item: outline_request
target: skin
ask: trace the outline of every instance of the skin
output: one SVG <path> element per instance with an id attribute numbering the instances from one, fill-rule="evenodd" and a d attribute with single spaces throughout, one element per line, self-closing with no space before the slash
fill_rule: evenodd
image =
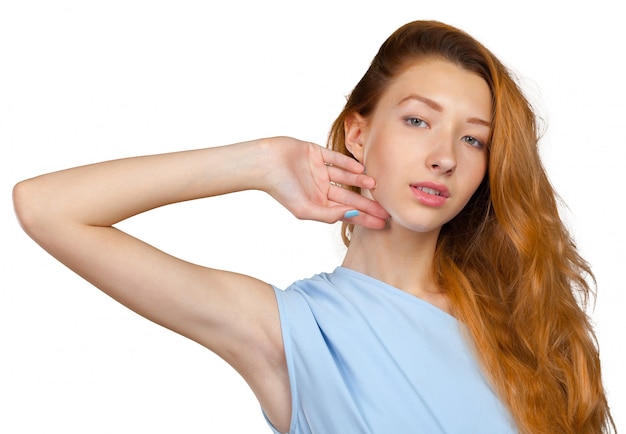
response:
<path id="1" fill-rule="evenodd" d="M 434 252 L 441 227 L 459 213 L 467 203 L 485 176 L 487 164 L 487 143 L 490 131 L 491 109 L 491 95 L 487 84 L 481 77 L 447 61 L 436 58 L 426 58 L 412 65 L 396 78 L 384 94 L 369 119 L 353 113 L 346 121 L 346 145 L 356 158 L 365 164 L 368 173 L 377 179 L 377 187 L 363 194 L 378 201 L 391 215 L 387 227 L 380 232 L 361 227 L 356 227 L 343 265 L 369 275 L 428 301 L 449 313 L 446 299 L 431 279 L 430 272 Z M 425 205 L 416 198 L 410 186 L 426 182 L 446 187 L 449 195 L 442 206 Z"/>
<path id="2" fill-rule="evenodd" d="M 468 143 L 459 143 L 459 137 L 478 133 L 464 122 L 468 116 L 485 116 L 489 111 L 475 85 L 482 89 L 475 76 L 450 65 L 422 66 L 421 72 L 396 80 L 369 119 L 352 116 L 345 126 L 354 154 L 368 165 L 368 175 L 363 174 L 364 166 L 346 156 L 325 149 L 317 145 L 285 137 L 278 137 L 205 149 L 111 161 L 43 175 L 16 184 L 13 194 L 16 213 L 24 230 L 49 253 L 104 292 L 141 315 L 203 345 L 232 365 L 250 385 L 273 425 L 287 433 L 291 416 L 291 397 L 276 300 L 270 285 L 251 277 L 192 264 L 169 255 L 115 228 L 115 224 L 132 216 L 163 205 L 251 189 L 264 190 L 299 218 L 330 222 L 342 221 L 347 210 L 360 210 L 359 215 L 349 220 L 359 226 L 344 264 L 419 295 L 413 282 L 426 282 L 426 266 L 432 259 L 432 249 L 441 225 L 461 209 L 484 174 L 486 159 L 483 151 L 465 149 Z M 428 94 L 444 108 L 439 114 L 417 105 L 410 112 L 428 121 L 429 128 L 410 126 L 405 122 L 395 127 L 397 92 L 439 90 Z M 453 198 L 439 210 L 422 209 L 411 196 L 406 183 L 434 177 L 447 184 Z M 332 183 L 356 186 L 367 192 L 362 196 L 336 186 Z M 442 88 L 430 84 L 431 80 L 448 83 Z M 401 131 L 406 131 L 406 137 L 400 142 Z M 390 145 L 402 145 L 396 152 Z M 397 276 L 389 270 L 400 270 Z"/>

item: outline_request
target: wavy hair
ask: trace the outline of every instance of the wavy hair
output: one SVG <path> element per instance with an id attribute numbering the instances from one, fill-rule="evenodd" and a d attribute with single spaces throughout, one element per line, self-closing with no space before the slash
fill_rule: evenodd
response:
<path id="1" fill-rule="evenodd" d="M 595 282 L 589 266 L 578 253 L 575 245 L 559 215 L 557 196 L 544 170 L 537 148 L 539 136 L 535 114 L 510 72 L 489 50 L 463 31 L 436 21 L 415 21 L 402 26 L 385 41 L 365 74 L 351 93 L 342 112 L 332 125 L 328 141 L 328 148 L 351 156 L 345 145 L 344 122 L 349 115 L 356 112 L 365 117 L 370 114 L 391 82 L 410 65 L 425 57 L 442 58 L 480 76 L 487 82 L 492 94 L 492 128 L 489 141 L 488 172 L 467 206 L 441 229 L 433 263 L 433 277 L 446 292 L 455 315 L 465 325 L 485 374 L 512 414 L 521 434 L 564 433 L 579 434 L 616 432 L 602 384 L 597 341 L 585 309 L 593 292 L 587 280 Z M 345 244 L 349 245 L 353 225 L 344 223 L 341 233 Z"/>

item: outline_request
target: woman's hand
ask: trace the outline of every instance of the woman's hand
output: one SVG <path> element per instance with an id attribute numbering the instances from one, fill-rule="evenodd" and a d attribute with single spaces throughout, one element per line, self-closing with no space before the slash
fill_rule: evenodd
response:
<path id="1" fill-rule="evenodd" d="M 375 229 L 384 228 L 389 215 L 378 203 L 346 188 L 350 186 L 373 190 L 376 186 L 376 180 L 364 173 L 364 167 L 357 161 L 345 155 L 327 149 L 315 144 L 287 137 L 278 137 L 265 140 L 269 154 L 268 185 L 263 189 L 298 218 L 333 223 L 341 220 Z M 353 211 L 358 211 L 358 215 L 350 217 Z"/>

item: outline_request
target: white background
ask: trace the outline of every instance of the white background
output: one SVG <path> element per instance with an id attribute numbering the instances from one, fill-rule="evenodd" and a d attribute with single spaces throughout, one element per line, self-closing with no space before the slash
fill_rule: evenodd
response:
<path id="1" fill-rule="evenodd" d="M 626 430 L 625 330 L 623 269 L 626 265 L 624 189 L 626 70 L 620 59 L 626 35 L 618 7 L 613 1 L 569 2 L 557 7 L 546 1 L 505 2 L 499 1 L 249 1 L 57 1 L 4 0 L 0 1 L 0 239 L 0 433 L 232 433 L 269 432 L 252 394 L 226 364 L 198 345 L 153 324 L 117 304 L 54 261 L 21 231 L 11 210 L 11 187 L 19 180 L 53 170 L 113 158 L 219 145 L 269 135 L 290 135 L 324 144 L 327 130 L 383 40 L 400 25 L 415 19 L 436 19 L 461 27 L 481 40 L 521 77 L 522 83 L 547 125 L 541 151 L 552 181 L 568 206 L 563 215 L 597 276 L 599 294 L 593 316 L 600 342 L 605 382 L 618 426 Z M 122 227 L 159 247 L 191 261 L 250 274 L 280 286 L 338 265 L 342 254 L 338 227 L 298 221 L 261 193 L 240 194 L 173 206 L 130 219 Z"/>

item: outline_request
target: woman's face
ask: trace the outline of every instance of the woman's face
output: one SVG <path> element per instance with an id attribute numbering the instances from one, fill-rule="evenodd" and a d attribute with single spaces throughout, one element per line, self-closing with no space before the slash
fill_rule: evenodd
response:
<path id="1" fill-rule="evenodd" d="M 483 179 L 487 165 L 487 142 L 490 133 L 491 111 L 491 94 L 487 84 L 481 77 L 450 62 L 435 58 L 427 58 L 413 64 L 395 79 L 384 93 L 372 114 L 365 118 L 356 114 L 346 120 L 346 144 L 355 157 L 365 165 L 368 174 L 377 180 L 377 188 L 363 193 L 374 197 L 391 215 L 391 225 L 400 225 L 414 231 L 425 232 L 437 231 L 463 209 Z"/>

